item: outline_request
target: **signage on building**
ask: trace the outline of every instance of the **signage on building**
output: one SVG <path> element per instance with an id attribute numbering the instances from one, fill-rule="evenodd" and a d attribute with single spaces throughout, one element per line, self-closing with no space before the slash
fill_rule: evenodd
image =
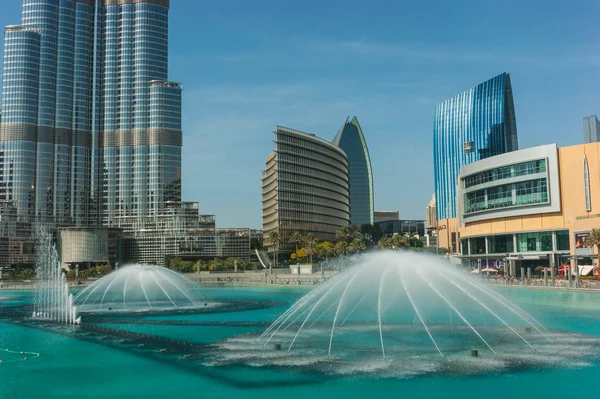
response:
<path id="1" fill-rule="evenodd" d="M 579 255 L 592 255 L 593 253 L 593 248 L 591 247 L 586 246 L 586 241 L 589 234 L 589 232 L 578 232 L 574 234 L 575 238 L 575 253 Z"/>
<path id="2" fill-rule="evenodd" d="M 580 216 L 576 217 L 576 220 L 581 220 L 595 218 L 600 218 L 600 214 L 589 214 L 591 215 Z"/>
<path id="3" fill-rule="evenodd" d="M 445 225 L 440 225 L 442 226 L 438 226 L 437 229 L 438 231 L 442 230 L 446 230 L 447 228 L 447 226 Z"/>
<path id="4" fill-rule="evenodd" d="M 474 152 L 474 141 L 463 142 L 463 149 L 464 153 L 470 153 Z"/>

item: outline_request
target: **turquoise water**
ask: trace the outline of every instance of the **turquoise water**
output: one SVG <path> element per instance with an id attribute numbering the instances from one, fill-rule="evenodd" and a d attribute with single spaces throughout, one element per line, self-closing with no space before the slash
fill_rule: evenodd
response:
<path id="1" fill-rule="evenodd" d="M 0 315 L 0 348 L 37 352 L 42 356 L 30 360 L 0 364 L 0 398 L 163 398 L 268 398 L 353 397 L 361 398 L 371 396 L 417 398 L 549 398 L 572 397 L 576 395 L 597 396 L 596 380 L 600 370 L 600 364 L 581 369 L 560 369 L 509 373 L 472 377 L 450 377 L 428 376 L 404 380 L 377 379 L 361 377 L 331 378 L 288 370 L 271 370 L 247 367 L 212 368 L 206 367 L 186 368 L 171 360 L 146 356 L 142 350 L 123 349 L 19 325 L 11 321 L 3 322 Z M 600 294 L 575 292 L 509 289 L 501 289 L 503 293 L 549 328 L 600 336 Z M 306 291 L 289 289 L 213 288 L 206 294 L 211 297 L 279 301 L 277 306 L 254 310 L 234 312 L 148 317 L 153 320 L 206 322 L 271 322 Z M 196 343 L 209 343 L 252 331 L 263 331 L 264 325 L 248 326 L 243 323 L 223 326 L 201 325 L 122 324 L 111 322 L 101 326 Z M 30 302 L 30 293 L 0 291 L 0 308 Z M 0 359 L 9 359 L 7 354 L 0 352 Z"/>

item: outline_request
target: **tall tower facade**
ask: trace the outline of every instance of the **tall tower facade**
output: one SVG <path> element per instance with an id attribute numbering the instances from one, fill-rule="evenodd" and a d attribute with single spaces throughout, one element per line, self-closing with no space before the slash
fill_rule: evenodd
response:
<path id="1" fill-rule="evenodd" d="M 5 27 L 2 107 L 3 113 L 0 123 L 0 200 L 13 207 L 20 221 L 58 226 L 80 226 L 101 224 L 119 226 L 136 218 L 152 215 L 164 208 L 165 202 L 181 200 L 181 84 L 168 81 L 168 0 L 23 0 L 22 25 Z"/>
<path id="2" fill-rule="evenodd" d="M 460 94 L 443 102 L 436 107 L 434 119 L 433 139 L 434 178 L 437 220 L 455 218 L 457 206 L 457 181 L 460 168 L 465 165 L 492 156 L 516 150 L 518 145 L 515 111 L 511 83 L 509 74 L 503 73 Z"/>
<path id="3" fill-rule="evenodd" d="M 348 227 L 350 220 L 350 195 L 348 157 L 339 147 L 315 135 L 284 127 L 278 125 L 275 131 L 275 150 L 266 158 L 266 167 L 262 174 L 263 232 L 266 237 L 273 231 L 278 231 L 282 244 L 277 245 L 279 251 L 293 251 L 289 239 L 295 232 L 312 233 L 320 240 L 334 241 L 339 227 Z M 267 247 L 275 245 L 267 242 Z"/>
<path id="4" fill-rule="evenodd" d="M 600 122 L 596 115 L 590 115 L 583 119 L 584 143 L 600 142 Z"/>
<path id="5" fill-rule="evenodd" d="M 371 225 L 374 223 L 374 198 L 373 177 L 370 158 L 368 148 L 361 128 L 356 117 L 351 119 L 347 118 L 332 141 L 332 143 L 340 147 L 346 154 L 348 158 L 349 168 L 350 198 L 350 221 L 351 225 L 359 227 L 366 224 Z"/>

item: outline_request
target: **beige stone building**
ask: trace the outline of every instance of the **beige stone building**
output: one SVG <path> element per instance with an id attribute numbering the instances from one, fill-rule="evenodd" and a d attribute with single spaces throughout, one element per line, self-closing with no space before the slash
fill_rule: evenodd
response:
<path id="1" fill-rule="evenodd" d="M 510 268 L 545 266 L 574 263 L 573 255 L 577 255 L 578 265 L 594 266 L 597 261 L 596 249 L 585 247 L 585 238 L 592 228 L 600 228 L 600 142 L 559 148 L 554 144 L 525 149 L 488 158 L 465 166 L 461 169 L 458 181 L 458 218 L 439 220 L 437 224 L 439 246 L 448 249 L 452 255 L 460 256 L 464 265 L 479 262 L 484 265 L 496 266 L 510 262 Z"/>

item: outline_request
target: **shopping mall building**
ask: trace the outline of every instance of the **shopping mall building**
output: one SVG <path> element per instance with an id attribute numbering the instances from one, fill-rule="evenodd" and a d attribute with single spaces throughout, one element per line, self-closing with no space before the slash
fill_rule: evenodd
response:
<path id="1" fill-rule="evenodd" d="M 553 144 L 524 149 L 487 158 L 461 167 L 457 185 L 457 218 L 439 220 L 437 225 L 439 245 L 461 260 L 463 265 L 499 267 L 505 264 L 510 265 L 510 272 L 515 275 L 521 267 L 556 266 L 575 262 L 573 255 L 577 255 L 577 265 L 596 265 L 595 249 L 585 247 L 585 238 L 592 228 L 600 228 L 600 142 L 560 148 Z M 585 268 L 588 273 L 591 268 Z"/>

